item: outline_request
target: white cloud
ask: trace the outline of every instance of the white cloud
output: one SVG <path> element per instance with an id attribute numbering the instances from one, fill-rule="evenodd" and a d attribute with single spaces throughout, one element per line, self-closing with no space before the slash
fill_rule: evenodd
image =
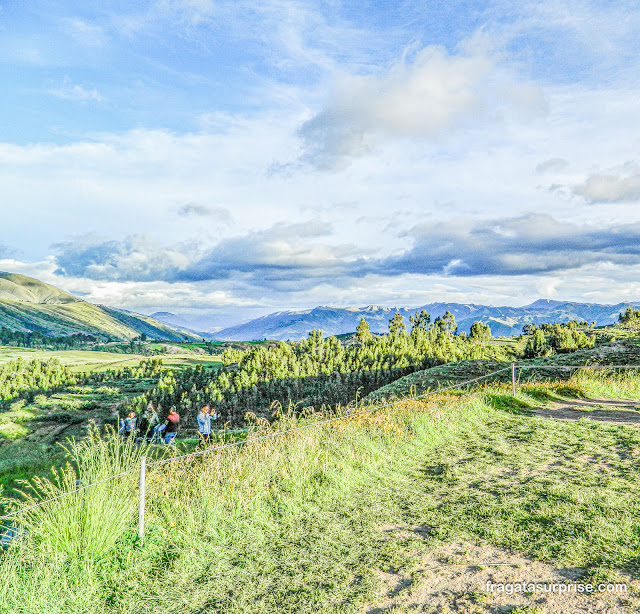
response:
<path id="1" fill-rule="evenodd" d="M 574 193 L 585 198 L 590 203 L 614 203 L 635 202 L 640 200 L 640 166 L 632 162 L 626 164 L 616 172 L 606 173 L 595 173 L 591 175 L 582 183 L 574 187 Z"/>
<path id="2" fill-rule="evenodd" d="M 83 237 L 53 245 L 60 274 L 73 277 L 85 277 L 97 280 L 119 280 L 124 281 L 132 279 L 154 281 L 160 279 L 175 277 L 176 272 L 186 269 L 189 264 L 189 247 L 181 249 L 177 247 L 162 247 L 145 235 L 131 235 L 121 242 L 101 240 L 95 237 Z"/>
<path id="3" fill-rule="evenodd" d="M 201 205 L 201 204 L 191 202 L 180 206 L 177 210 L 178 215 L 185 217 L 210 217 L 221 223 L 229 223 L 233 220 L 231 213 L 227 208 L 221 207 Z"/>
<path id="4" fill-rule="evenodd" d="M 430 46 L 421 50 L 410 60 L 404 58 L 383 74 L 367 76 L 353 76 L 341 79 L 336 86 L 333 96 L 324 109 L 303 124 L 299 132 L 304 142 L 303 159 L 320 168 L 333 168 L 371 151 L 379 136 L 410 138 L 433 139 L 458 128 L 473 126 L 504 112 L 505 107 L 514 107 L 535 114 L 545 109 L 542 91 L 532 83 L 520 83 L 499 73 L 497 55 L 492 54 L 483 39 L 476 39 L 462 46 L 459 54 L 451 55 L 442 47 Z"/>
<path id="5" fill-rule="evenodd" d="M 73 84 L 69 78 L 66 76 L 61 85 L 52 87 L 47 90 L 48 93 L 56 97 L 67 100 L 83 102 L 90 101 L 102 102 L 103 98 L 96 88 L 91 89 L 79 84 Z"/>
<path id="6" fill-rule="evenodd" d="M 76 18 L 65 18 L 63 21 L 63 28 L 70 36 L 83 45 L 87 47 L 101 47 L 105 45 L 108 38 L 102 26 L 88 22 L 82 19 Z"/>
<path id="7" fill-rule="evenodd" d="M 569 167 L 569 162 L 563 158 L 555 157 L 546 160 L 537 164 L 535 169 L 537 173 L 541 173 L 540 174 L 548 172 L 560 171 L 564 170 Z"/>

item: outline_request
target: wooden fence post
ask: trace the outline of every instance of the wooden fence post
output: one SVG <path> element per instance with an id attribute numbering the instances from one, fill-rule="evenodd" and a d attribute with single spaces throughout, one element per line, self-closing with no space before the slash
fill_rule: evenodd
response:
<path id="1" fill-rule="evenodd" d="M 512 397 L 516 397 L 516 386 L 515 367 L 515 363 L 511 363 L 512 386 Z"/>
<path id="2" fill-rule="evenodd" d="M 143 543 L 144 537 L 145 511 L 146 483 L 146 455 L 141 458 L 139 481 L 139 504 L 138 513 L 139 517 L 138 522 L 138 534 L 141 543 Z"/>

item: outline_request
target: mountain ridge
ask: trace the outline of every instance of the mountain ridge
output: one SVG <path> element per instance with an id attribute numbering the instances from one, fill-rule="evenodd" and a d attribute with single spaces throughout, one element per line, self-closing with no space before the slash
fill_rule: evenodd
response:
<path id="1" fill-rule="evenodd" d="M 216 339 L 228 341 L 253 340 L 266 338 L 280 340 L 297 340 L 306 336 L 311 329 L 322 329 L 326 335 L 336 335 L 354 332 L 361 318 L 365 317 L 373 333 L 387 332 L 389 319 L 397 312 L 404 316 L 407 324 L 410 315 L 425 309 L 434 319 L 449 311 L 455 316 L 459 331 L 468 331 L 475 320 L 489 325 L 494 336 L 506 336 L 521 333 L 525 324 L 532 323 L 537 325 L 547 322 L 564 322 L 572 320 L 594 322 L 598 325 L 612 324 L 617 320 L 619 313 L 629 306 L 638 307 L 640 302 L 626 302 L 615 304 L 584 303 L 546 299 L 540 299 L 521 307 L 480 305 L 471 303 L 455 303 L 439 302 L 427 304 L 416 308 L 369 305 L 362 307 L 344 307 L 320 306 L 303 310 L 288 310 L 271 313 L 238 325 L 222 329 L 215 333 Z"/>
<path id="2" fill-rule="evenodd" d="M 0 326 L 12 331 L 29 332 L 36 332 L 49 336 L 64 336 L 76 334 L 90 334 L 102 339 L 129 340 L 144 334 L 149 338 L 167 341 L 201 340 L 202 335 L 186 329 L 171 326 L 147 316 L 110 307 L 95 305 L 78 298 L 67 292 L 33 278 L 19 274 L 0 272 Z"/>

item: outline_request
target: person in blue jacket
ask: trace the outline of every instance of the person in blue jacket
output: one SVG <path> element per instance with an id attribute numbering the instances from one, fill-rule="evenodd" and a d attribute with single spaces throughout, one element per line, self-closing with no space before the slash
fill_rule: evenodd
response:
<path id="1" fill-rule="evenodd" d="M 211 409 L 209 405 L 204 405 L 200 410 L 197 416 L 199 441 L 199 445 L 203 447 L 210 441 L 211 427 Z"/>

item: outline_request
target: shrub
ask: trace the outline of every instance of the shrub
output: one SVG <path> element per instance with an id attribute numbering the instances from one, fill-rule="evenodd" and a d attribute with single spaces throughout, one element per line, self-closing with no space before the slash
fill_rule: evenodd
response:
<path id="1" fill-rule="evenodd" d="M 43 550 L 69 557 L 71 560 L 79 558 L 94 559 L 112 550 L 134 519 L 137 504 L 136 489 L 137 470 L 142 456 L 146 454 L 147 448 L 143 445 L 136 446 L 131 438 L 124 441 L 113 432 L 103 438 L 97 429 L 92 428 L 84 441 L 71 441 L 65 448 L 69 461 L 65 467 L 55 470 L 53 479 L 37 477 L 23 483 L 24 500 L 19 506 L 26 511 L 17 516 L 18 522 L 29 531 L 29 537 Z M 57 499 L 34 508 L 29 507 L 57 497 Z M 126 474 L 113 479 L 106 479 L 122 473 Z"/>

